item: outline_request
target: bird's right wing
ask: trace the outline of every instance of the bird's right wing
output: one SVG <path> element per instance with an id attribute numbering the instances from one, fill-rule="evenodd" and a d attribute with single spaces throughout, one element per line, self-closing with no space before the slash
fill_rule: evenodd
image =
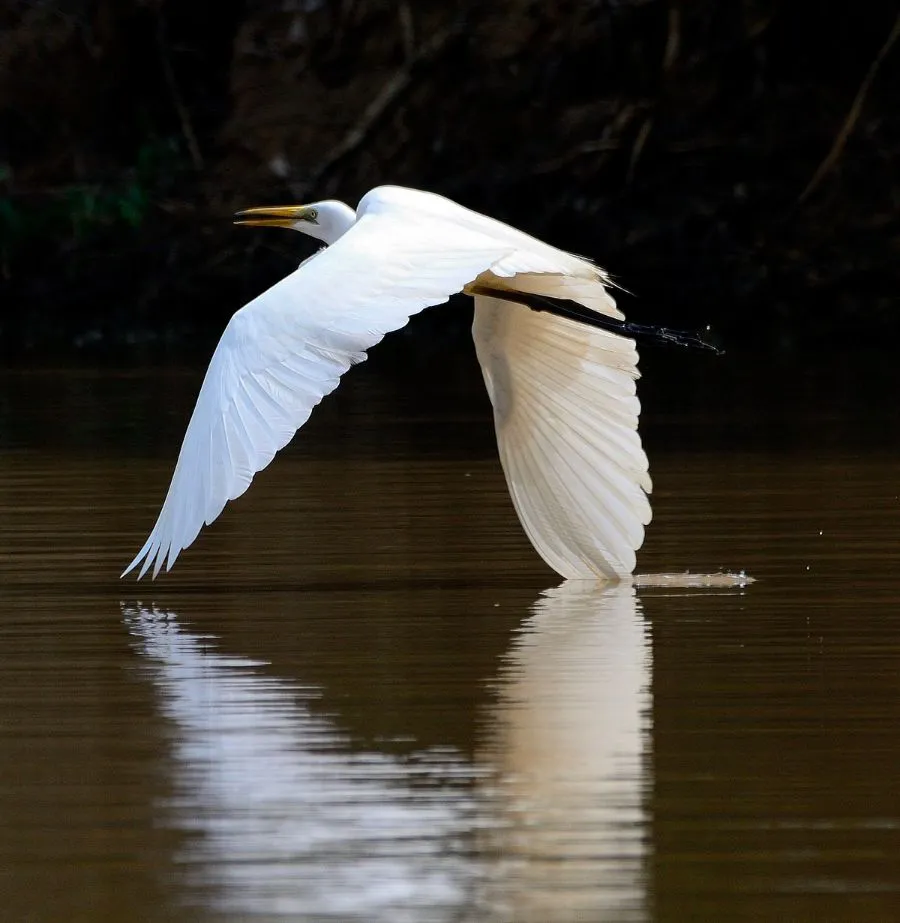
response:
<path id="1" fill-rule="evenodd" d="M 473 332 L 476 349 L 493 406 L 501 461 L 516 511 L 532 544 L 548 564 L 565 578 L 613 578 L 630 574 L 651 513 L 647 495 L 651 488 L 647 459 L 637 431 L 639 403 L 635 393 L 638 355 L 632 339 L 493 297 L 477 296 Z M 552 275 L 543 279 L 548 294 L 552 294 Z M 564 284 L 557 295 L 567 297 Z"/>
<path id="2" fill-rule="evenodd" d="M 124 573 L 140 565 L 140 577 L 152 566 L 154 577 L 164 565 L 169 569 L 181 551 L 193 542 L 203 525 L 213 522 L 228 501 L 242 495 L 256 474 L 286 445 L 323 397 L 337 387 L 342 374 L 388 332 L 404 325 L 412 314 L 442 302 L 492 266 L 512 257 L 522 267 L 542 272 L 547 259 L 530 259 L 505 240 L 445 221 L 383 210 L 362 216 L 344 236 L 237 312 L 230 320 L 214 352 L 185 435 L 165 502 L 149 538 Z"/>

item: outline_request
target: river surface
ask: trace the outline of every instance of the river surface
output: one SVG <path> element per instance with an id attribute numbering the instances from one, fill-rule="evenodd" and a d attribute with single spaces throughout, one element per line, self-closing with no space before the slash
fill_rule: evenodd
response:
<path id="1" fill-rule="evenodd" d="M 156 583 L 117 579 L 157 516 L 203 367 L 17 369 L 0 374 L 0 917 L 12 921 L 357 921 L 817 921 L 900 920 L 900 378 L 894 359 L 647 355 L 644 363 L 642 428 L 654 478 L 654 519 L 639 559 L 638 573 L 745 571 L 758 580 L 745 588 L 679 589 L 561 584 L 535 555 L 516 522 L 495 454 L 489 409 L 472 359 L 433 356 L 411 369 L 388 353 L 352 371 L 293 443 Z"/>

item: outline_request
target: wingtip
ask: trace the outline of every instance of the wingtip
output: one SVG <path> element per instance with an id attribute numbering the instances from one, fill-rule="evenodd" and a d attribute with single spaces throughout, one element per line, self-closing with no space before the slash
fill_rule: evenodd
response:
<path id="1" fill-rule="evenodd" d="M 142 579 L 153 562 L 155 556 L 153 546 L 153 537 L 151 536 L 120 576 L 121 579 L 128 575 L 140 565 L 140 570 L 136 576 L 136 580 Z"/>
<path id="2" fill-rule="evenodd" d="M 123 579 L 134 571 L 141 562 L 143 555 L 141 554 L 136 557 L 120 575 L 119 579 Z M 135 577 L 135 580 L 140 580 L 144 575 L 146 571 L 146 562 L 145 564 Z"/>
<path id="3" fill-rule="evenodd" d="M 130 563 L 120 575 L 119 580 L 123 579 L 133 571 L 140 561 L 143 553 L 139 553 Z"/>

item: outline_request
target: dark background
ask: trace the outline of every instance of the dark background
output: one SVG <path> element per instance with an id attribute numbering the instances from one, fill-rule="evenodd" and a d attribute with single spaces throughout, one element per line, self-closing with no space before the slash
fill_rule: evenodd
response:
<path id="1" fill-rule="evenodd" d="M 339 197 L 353 203 L 372 185 L 395 182 L 434 190 L 599 261 L 635 296 L 619 299 L 632 320 L 686 327 L 710 325 L 725 345 L 797 349 L 874 342 L 897 332 L 900 261 L 900 28 L 896 0 L 863 0 L 830 4 L 794 0 L 598 0 L 594 2 L 329 0 L 131 0 L 9 0 L 0 6 L 0 348 L 9 359 L 145 351 L 208 350 L 235 309 L 311 252 L 300 235 L 232 228 L 229 215 L 238 207 Z M 468 312 L 438 308 L 413 324 L 412 337 L 422 342 L 466 335 Z"/>

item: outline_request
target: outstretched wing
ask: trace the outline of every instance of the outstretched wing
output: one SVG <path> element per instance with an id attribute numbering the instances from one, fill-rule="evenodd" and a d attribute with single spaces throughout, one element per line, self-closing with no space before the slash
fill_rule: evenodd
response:
<path id="1" fill-rule="evenodd" d="M 647 461 L 637 430 L 639 402 L 635 394 L 638 355 L 633 341 L 605 330 L 588 327 L 548 313 L 538 313 L 501 299 L 477 296 L 473 333 L 476 349 L 493 405 L 500 457 L 514 506 L 531 542 L 550 567 L 566 578 L 618 577 L 632 572 L 651 512 L 646 492 L 652 490 Z M 559 292 L 553 293 L 554 276 L 543 276 L 544 294 L 567 297 L 565 279 L 559 279 Z"/>
<path id="2" fill-rule="evenodd" d="M 489 268 L 505 278 L 519 272 L 567 272 L 575 262 L 589 275 L 596 271 L 586 263 L 441 198 L 385 186 L 372 192 L 360 203 L 359 220 L 345 235 L 236 313 L 228 323 L 211 360 L 183 442 L 165 502 L 149 538 L 123 575 L 140 565 L 140 577 L 152 566 L 155 577 L 164 565 L 168 571 L 180 552 L 194 541 L 203 525 L 216 519 L 226 502 L 243 494 L 257 471 L 263 469 L 306 421 L 315 405 L 338 385 L 341 375 L 388 332 L 404 325 L 412 314 L 442 302 Z"/>

